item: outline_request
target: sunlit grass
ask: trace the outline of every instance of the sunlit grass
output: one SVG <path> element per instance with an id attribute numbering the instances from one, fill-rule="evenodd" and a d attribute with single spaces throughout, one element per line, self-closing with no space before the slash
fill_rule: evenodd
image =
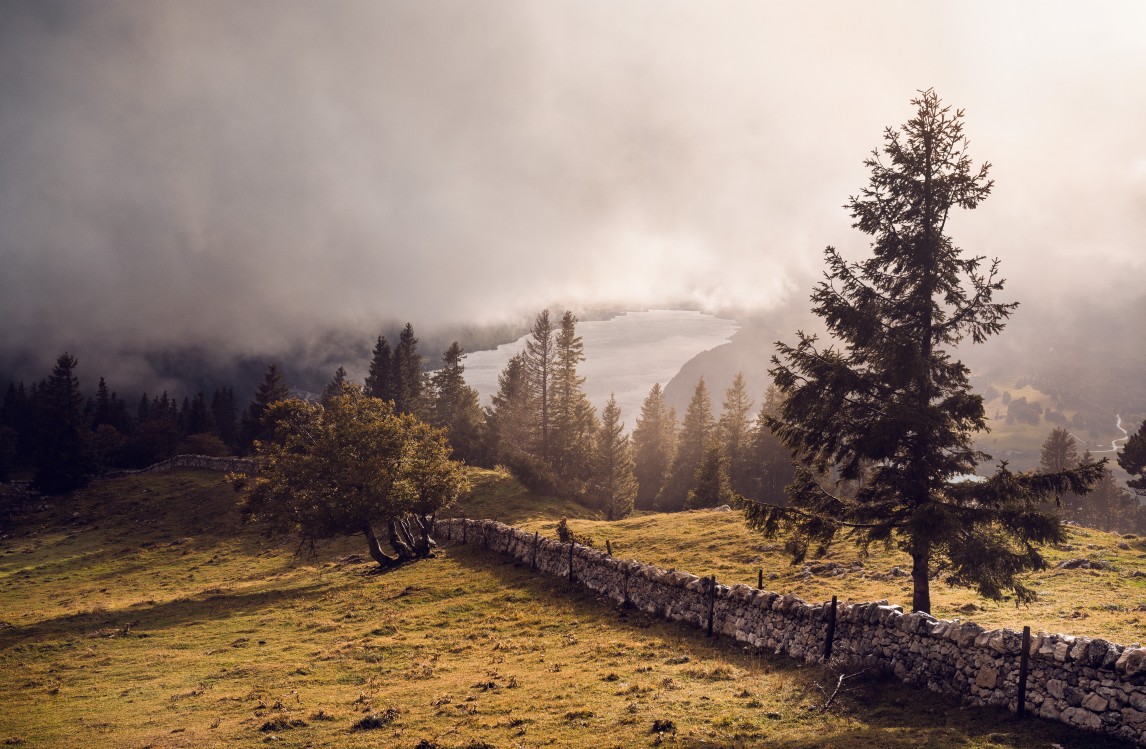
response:
<path id="1" fill-rule="evenodd" d="M 784 747 L 977 747 L 1114 746 L 1055 725 L 1013 719 L 1000 711 L 974 710 L 880 679 L 862 681 L 828 712 L 820 712 L 827 674 L 637 614 L 471 547 L 449 547 L 435 558 L 377 576 L 355 537 L 321 547 L 316 557 L 296 557 L 294 541 L 271 541 L 239 525 L 232 492 L 216 474 L 181 473 L 108 482 L 33 518 L 0 541 L 0 740 L 27 747 L 190 747 L 275 745 L 304 747 L 508 747 L 751 746 Z M 696 513 L 666 518 L 651 516 L 615 523 L 573 520 L 575 529 L 617 542 L 617 552 L 728 579 L 754 576 L 757 539 L 742 534 L 736 514 Z M 509 496 L 523 513 L 528 500 L 504 480 L 495 479 L 468 509 Z M 549 530 L 554 510 L 568 514 L 569 506 L 533 501 L 534 526 Z"/>

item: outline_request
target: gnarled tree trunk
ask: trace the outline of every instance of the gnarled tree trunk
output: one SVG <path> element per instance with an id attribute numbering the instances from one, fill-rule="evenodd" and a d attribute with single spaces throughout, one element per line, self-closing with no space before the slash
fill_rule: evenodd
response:
<path id="1" fill-rule="evenodd" d="M 380 567 L 387 568 L 391 567 L 399 563 L 400 559 L 396 557 L 392 557 L 388 555 L 382 550 L 377 538 L 370 524 L 368 523 L 364 525 L 363 531 L 367 540 L 369 552 L 371 557 Z"/>

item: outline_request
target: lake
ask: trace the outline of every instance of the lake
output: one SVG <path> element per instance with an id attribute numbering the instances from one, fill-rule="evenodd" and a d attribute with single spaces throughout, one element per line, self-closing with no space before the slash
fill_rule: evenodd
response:
<path id="1" fill-rule="evenodd" d="M 653 385 L 659 383 L 663 388 L 685 363 L 698 354 L 727 342 L 740 327 L 735 321 L 693 311 L 675 310 L 650 310 L 624 313 L 607 320 L 579 322 L 576 330 L 583 339 L 585 359 L 577 371 L 586 378 L 584 388 L 587 396 L 600 413 L 614 392 L 628 432 L 632 430 L 644 399 Z M 528 335 L 512 343 L 504 344 L 496 349 L 469 353 L 464 360 L 466 382 L 478 391 L 483 405 L 489 405 L 497 387 L 498 376 L 510 358 L 524 350 Z M 555 327 L 559 327 L 560 315 L 554 318 Z"/>

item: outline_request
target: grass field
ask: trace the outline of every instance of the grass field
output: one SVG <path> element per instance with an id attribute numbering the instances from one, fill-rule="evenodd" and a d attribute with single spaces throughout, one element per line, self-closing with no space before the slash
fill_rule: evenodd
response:
<path id="1" fill-rule="evenodd" d="M 322 546 L 315 557 L 297 557 L 293 542 L 268 540 L 239 524 L 232 493 L 217 474 L 178 473 L 101 482 L 71 500 L 53 500 L 6 532 L 0 542 L 0 745 L 31 747 L 199 747 L 208 746 L 367 747 L 716 746 L 805 747 L 1113 747 L 1122 745 L 1039 721 L 1018 721 L 1002 712 L 969 708 L 877 678 L 862 677 L 829 710 L 820 711 L 831 673 L 760 655 L 686 628 L 649 619 L 467 547 L 446 549 L 435 558 L 376 576 L 357 538 Z M 735 513 L 693 513 L 671 517 L 647 516 L 617 523 L 572 519 L 573 528 L 616 544 L 615 553 L 753 583 L 757 566 L 776 570 L 770 588 L 792 587 L 812 599 L 819 590 L 898 597 L 900 583 L 842 576 L 795 581 L 785 561 L 762 540 L 746 535 Z M 577 507 L 537 501 L 497 474 L 484 473 L 467 514 L 497 503 L 502 518 L 549 530 L 555 510 L 574 517 Z M 1072 569 L 1073 577 L 1047 576 L 1059 604 L 1108 578 Z M 1123 570 L 1108 579 L 1126 599 L 1143 591 Z M 1142 553 L 1136 542 L 1130 551 L 1086 550 L 1125 566 Z M 1100 621 L 1096 612 L 1053 628 L 1079 631 Z M 892 557 L 864 561 L 869 572 L 892 567 Z M 1078 542 L 1115 540 L 1093 533 Z"/>

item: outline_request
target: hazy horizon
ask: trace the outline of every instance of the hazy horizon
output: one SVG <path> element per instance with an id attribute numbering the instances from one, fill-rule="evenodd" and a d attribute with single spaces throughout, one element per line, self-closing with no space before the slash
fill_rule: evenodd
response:
<path id="1" fill-rule="evenodd" d="M 407 319 L 423 332 L 527 319 L 545 306 L 769 311 L 802 305 L 829 243 L 858 256 L 867 246 L 841 206 L 867 180 L 862 160 L 881 143 L 882 130 L 908 119 L 915 91 L 933 86 L 946 103 L 965 110 L 973 160 L 992 162 L 995 192 L 978 210 L 952 218 L 953 235 L 968 252 L 1001 258 L 1009 297 L 1046 310 L 1083 300 L 1113 309 L 1140 291 L 1146 230 L 1146 87 L 1146 5 L 1044 3 L 1026 10 L 982 2 L 947 6 L 902 2 L 785 5 L 732 2 L 383 3 L 225 2 L 168 3 L 4 1 L 0 15 L 0 365 L 40 374 L 62 350 L 79 351 L 87 373 L 146 380 L 153 367 L 140 352 L 190 346 L 218 357 L 273 355 L 292 348 L 321 349 L 331 331 L 371 332 Z"/>

